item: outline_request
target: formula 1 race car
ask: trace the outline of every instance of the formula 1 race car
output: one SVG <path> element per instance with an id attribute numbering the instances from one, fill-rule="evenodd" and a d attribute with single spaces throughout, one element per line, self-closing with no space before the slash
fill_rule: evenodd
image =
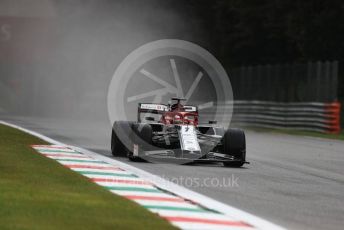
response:
<path id="1" fill-rule="evenodd" d="M 225 129 L 216 125 L 216 122 L 209 122 L 209 124 L 198 124 L 198 110 L 197 106 L 182 105 L 181 101 L 186 99 L 176 98 L 171 98 L 177 102 L 172 105 L 145 103 L 138 103 L 138 117 L 137 122 L 125 121 L 115 121 L 113 125 L 111 140 L 111 151 L 114 156 L 127 156 L 130 160 L 135 161 L 171 162 L 183 164 L 195 162 L 222 162 L 224 166 L 239 167 L 246 163 L 246 150 L 245 135 L 243 131 L 239 129 Z"/>

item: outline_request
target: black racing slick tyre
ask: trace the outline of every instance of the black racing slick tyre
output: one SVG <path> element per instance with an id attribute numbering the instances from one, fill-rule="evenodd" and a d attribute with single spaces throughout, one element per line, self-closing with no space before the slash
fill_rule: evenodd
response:
<path id="1" fill-rule="evenodd" d="M 132 135 L 133 145 L 136 145 L 138 149 L 145 151 L 149 150 L 151 148 L 152 144 L 152 133 L 153 135 L 152 127 L 148 124 L 141 123 L 137 123 L 132 125 L 133 130 Z M 132 150 L 128 155 L 129 160 L 134 161 L 144 161 L 143 159 L 138 156 L 134 156 L 134 154 Z"/>
<path id="2" fill-rule="evenodd" d="M 120 157 L 126 157 L 128 154 L 128 150 L 127 146 L 131 146 L 132 144 L 130 138 L 132 130 L 132 122 L 122 121 L 115 121 L 112 129 L 111 142 L 111 152 L 113 156 Z"/>
<path id="3" fill-rule="evenodd" d="M 224 139 L 224 153 L 229 155 L 234 156 L 235 161 L 231 162 L 224 162 L 224 166 L 229 167 L 240 167 L 245 163 L 246 159 L 246 141 L 244 131 L 239 129 L 229 129 L 225 132 Z"/>

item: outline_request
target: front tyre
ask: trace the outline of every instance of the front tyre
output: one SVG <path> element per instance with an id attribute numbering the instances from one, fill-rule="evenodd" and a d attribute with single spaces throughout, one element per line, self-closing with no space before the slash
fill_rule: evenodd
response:
<path id="1" fill-rule="evenodd" d="M 224 153 L 234 157 L 235 161 L 231 162 L 223 162 L 224 166 L 229 167 L 241 167 L 246 161 L 246 141 L 244 131 L 239 129 L 228 129 L 225 133 L 223 140 L 224 148 Z"/>
<path id="2" fill-rule="evenodd" d="M 152 135 L 153 133 L 152 128 L 149 124 L 137 123 L 132 125 L 132 129 L 133 128 L 132 136 L 133 144 L 137 146 L 137 150 L 138 152 L 143 151 L 147 151 L 151 149 L 152 143 Z M 129 152 L 128 156 L 129 160 L 134 161 L 143 161 L 143 159 L 138 156 L 135 156 L 133 152 L 135 152 L 135 150 Z"/>
<path id="3" fill-rule="evenodd" d="M 132 122 L 122 121 L 115 121 L 112 129 L 111 142 L 111 152 L 113 156 L 118 157 L 126 157 L 128 153 L 128 148 L 125 146 L 129 146 L 131 145 L 131 141 L 130 139 Z M 121 138 L 118 137 L 120 136 Z"/>

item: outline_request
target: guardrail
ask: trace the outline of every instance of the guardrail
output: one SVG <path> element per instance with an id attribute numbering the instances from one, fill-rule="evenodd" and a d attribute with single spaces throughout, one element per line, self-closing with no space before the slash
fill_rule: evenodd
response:
<path id="1" fill-rule="evenodd" d="M 306 130 L 330 133 L 340 133 L 340 103 L 338 102 L 327 103 L 313 102 L 303 102 L 287 103 L 263 101 L 234 101 L 234 111 L 232 119 L 232 124 L 237 125 L 276 128 L 291 129 Z"/>

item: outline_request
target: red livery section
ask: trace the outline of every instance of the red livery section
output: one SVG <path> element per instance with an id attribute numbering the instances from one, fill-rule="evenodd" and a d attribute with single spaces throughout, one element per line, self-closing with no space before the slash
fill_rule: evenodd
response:
<path id="1" fill-rule="evenodd" d="M 122 169 L 114 167 L 104 166 L 100 166 L 88 165 L 72 164 L 65 164 L 64 166 L 69 168 L 73 168 L 74 170 L 74 168 L 87 169 L 94 169 L 111 170 L 122 171 Z"/>
<path id="2" fill-rule="evenodd" d="M 41 153 L 45 156 L 50 157 L 64 157 L 75 158 L 90 159 L 90 157 L 77 154 L 53 154 Z"/>
<path id="3" fill-rule="evenodd" d="M 248 227 L 252 227 L 252 226 L 246 223 L 240 221 L 236 221 L 218 220 L 212 219 L 196 218 L 188 217 L 170 216 L 161 216 L 164 218 L 170 221 L 177 222 L 184 222 L 201 223 L 205 224 L 224 225 L 233 226 Z"/>
<path id="4" fill-rule="evenodd" d="M 113 182 L 118 183 L 129 184 L 146 185 L 154 185 L 151 183 L 146 181 L 138 180 L 126 180 L 122 179 L 106 178 L 92 178 L 91 180 L 95 182 Z"/>
<path id="5" fill-rule="evenodd" d="M 149 196 L 132 195 L 126 195 L 125 197 L 129 199 L 136 200 L 142 200 L 159 201 L 163 201 L 180 202 L 184 202 L 186 201 L 180 198 L 175 198 L 163 197 L 153 196 L 155 197 Z"/>

